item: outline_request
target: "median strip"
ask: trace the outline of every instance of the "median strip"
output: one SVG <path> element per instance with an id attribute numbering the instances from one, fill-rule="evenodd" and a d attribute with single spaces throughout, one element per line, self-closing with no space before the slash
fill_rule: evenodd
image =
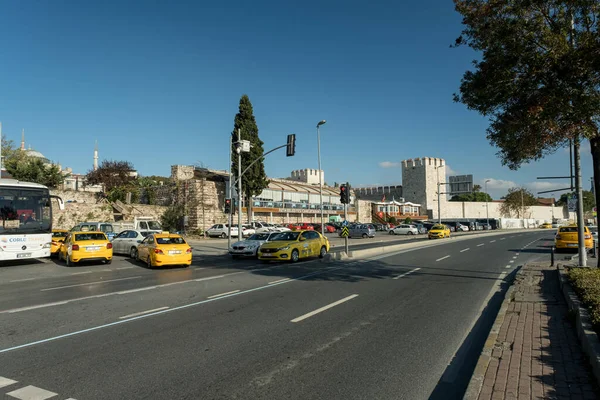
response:
<path id="1" fill-rule="evenodd" d="M 150 310 L 143 311 L 131 314 L 124 316 L 118 318 L 120 319 L 125 319 L 142 315 L 154 312 L 165 310 L 169 308 L 168 306 L 164 306 L 166 307 L 162 307 Z"/>
<path id="2" fill-rule="evenodd" d="M 330 304 L 303 315 L 294 319 L 291 320 L 292 323 L 300 322 L 317 314 L 327 310 L 348 301 L 356 297 L 358 297 L 358 294 L 354 294 L 347 297 Z"/>

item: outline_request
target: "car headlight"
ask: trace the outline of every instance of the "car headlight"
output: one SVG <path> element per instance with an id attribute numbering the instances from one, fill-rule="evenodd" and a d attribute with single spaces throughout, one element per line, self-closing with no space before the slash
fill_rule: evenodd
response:
<path id="1" fill-rule="evenodd" d="M 286 246 L 284 247 L 278 248 L 277 251 L 282 251 L 291 249 L 290 248 L 290 246 Z"/>

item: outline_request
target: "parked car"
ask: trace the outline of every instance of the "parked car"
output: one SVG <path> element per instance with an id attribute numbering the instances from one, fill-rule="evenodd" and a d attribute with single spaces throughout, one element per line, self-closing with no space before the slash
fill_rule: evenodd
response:
<path id="1" fill-rule="evenodd" d="M 414 225 L 417 229 L 420 235 L 421 234 L 425 234 L 429 231 L 428 230 L 425 226 L 425 225 L 418 223 L 414 224 Z"/>
<path id="2" fill-rule="evenodd" d="M 440 238 L 450 238 L 451 234 L 450 227 L 446 225 L 440 224 L 436 224 L 430 229 L 428 233 L 428 237 L 429 239 Z"/>
<path id="3" fill-rule="evenodd" d="M 578 247 L 578 227 L 575 223 L 571 225 L 558 227 L 558 231 L 555 237 L 555 247 L 557 251 L 567 249 L 571 249 L 576 250 Z M 587 226 L 584 226 L 584 240 L 585 248 L 589 249 L 593 248 L 593 236 L 590 230 Z"/>
<path id="4" fill-rule="evenodd" d="M 147 236 L 137 247 L 137 260 L 147 263 L 148 268 L 171 265 L 182 265 L 188 267 L 192 264 L 192 249 L 181 235 L 168 233 L 162 233 L 158 234 L 154 233 Z"/>
<path id="5" fill-rule="evenodd" d="M 107 264 L 112 263 L 113 253 L 112 245 L 105 233 L 98 231 L 71 231 L 62 243 L 58 255 L 59 260 L 65 260 L 67 266 L 72 266 L 83 261 L 101 261 Z"/>
<path id="6" fill-rule="evenodd" d="M 126 254 L 135 259 L 137 254 L 137 247 L 152 231 L 125 230 L 118 234 L 111 242 L 113 245 L 113 254 Z"/>
<path id="7" fill-rule="evenodd" d="M 256 233 L 256 231 L 251 225 L 243 224 L 242 227 L 242 233 L 243 237 L 248 237 Z M 237 224 L 236 227 L 237 229 Z"/>
<path id="8" fill-rule="evenodd" d="M 485 223 L 481 223 L 481 224 L 483 228 L 483 230 L 491 230 L 492 228 L 491 224 Z"/>
<path id="9" fill-rule="evenodd" d="M 349 226 L 349 237 L 354 237 L 371 238 L 375 237 L 376 232 L 374 226 L 370 224 L 354 224 Z M 340 234 L 341 237 L 341 231 Z"/>
<path id="10" fill-rule="evenodd" d="M 328 224 L 324 224 L 325 232 L 326 233 L 333 233 L 337 230 L 336 229 L 333 225 Z M 321 233 L 321 225 L 319 224 L 313 224 L 313 226 L 314 230 L 320 233 Z"/>
<path id="11" fill-rule="evenodd" d="M 300 259 L 315 256 L 322 258 L 326 255 L 330 247 L 328 239 L 319 233 L 314 231 L 297 231 L 293 232 L 285 232 L 275 235 L 272 239 L 259 247 L 258 254 L 258 258 L 263 261 L 287 261 L 296 262 Z"/>
<path id="12" fill-rule="evenodd" d="M 242 241 L 234 242 L 229 249 L 229 253 L 235 258 L 244 256 L 249 257 L 257 257 L 258 251 L 261 245 L 267 242 L 272 238 L 279 234 L 279 232 L 259 232 Z"/>
<path id="13" fill-rule="evenodd" d="M 408 224 L 401 224 L 389 231 L 389 234 L 396 235 L 417 235 L 419 232 L 416 226 Z"/>
<path id="14" fill-rule="evenodd" d="M 116 234 L 113 227 L 111 223 L 107 222 L 80 222 L 70 230 L 74 232 L 77 231 L 99 231 L 105 233 L 105 234 L 109 240 L 113 238 Z"/>
<path id="15" fill-rule="evenodd" d="M 218 237 L 227 238 L 228 232 L 228 224 L 215 224 L 205 232 L 206 236 L 211 237 Z M 237 226 L 231 225 L 231 236 L 234 237 L 239 236 Z"/>
<path id="16" fill-rule="evenodd" d="M 301 230 L 301 226 L 300 224 L 296 224 L 290 223 L 286 225 L 285 226 L 292 231 L 294 231 Z"/>
<path id="17" fill-rule="evenodd" d="M 598 240 L 598 227 L 593 225 L 588 226 L 588 228 L 590 231 L 594 240 Z"/>
<path id="18" fill-rule="evenodd" d="M 550 229 L 552 228 L 552 224 L 547 222 L 542 224 L 538 227 L 541 229 Z"/>
<path id="19" fill-rule="evenodd" d="M 290 231 L 290 228 L 287 227 L 282 225 L 273 225 L 272 227 L 274 232 L 285 232 Z"/>
<path id="20" fill-rule="evenodd" d="M 314 230 L 314 226 L 310 223 L 301 223 L 299 226 L 301 230 Z"/>

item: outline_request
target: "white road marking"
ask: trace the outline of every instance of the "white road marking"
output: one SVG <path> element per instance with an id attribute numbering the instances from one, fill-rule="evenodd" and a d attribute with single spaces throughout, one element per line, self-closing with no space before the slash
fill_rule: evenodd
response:
<path id="1" fill-rule="evenodd" d="M 16 383 L 18 383 L 18 381 L 17 381 L 0 376 L 0 388 L 1 388 L 12 385 Z"/>
<path id="2" fill-rule="evenodd" d="M 97 271 L 85 271 L 81 272 L 72 273 L 69 275 L 76 275 L 87 274 L 95 272 L 99 272 Z"/>
<path id="3" fill-rule="evenodd" d="M 514 260 L 511 260 L 508 262 L 513 263 L 514 263 Z"/>
<path id="4" fill-rule="evenodd" d="M 19 282 L 21 282 L 33 280 L 38 279 L 34 277 L 32 278 L 28 278 L 13 280 L 10 281 L 10 283 Z"/>
<path id="5" fill-rule="evenodd" d="M 289 280 L 292 278 L 284 278 L 279 280 L 273 281 L 268 283 L 269 285 L 281 282 L 284 282 Z"/>
<path id="6" fill-rule="evenodd" d="M 510 265 L 508 265 L 504 268 L 507 268 L 508 269 L 513 267 Z"/>
<path id="7" fill-rule="evenodd" d="M 0 354 L 37 345 L 54 341 L 61 339 L 78 335 L 134 321 L 184 309 L 220 300 L 224 298 L 245 294 L 277 286 L 298 280 L 302 280 L 310 277 L 342 269 L 347 268 L 347 265 L 337 267 L 332 267 L 328 268 L 296 278 L 294 278 L 289 281 L 271 285 L 266 285 L 225 296 L 213 299 L 208 299 L 183 305 L 149 314 L 146 314 L 131 318 L 89 328 L 39 340 L 15 346 L 8 348 L 0 349 Z"/>
<path id="8" fill-rule="evenodd" d="M 116 270 L 123 270 L 137 268 L 134 266 L 127 266 L 125 267 L 120 267 L 114 269 Z"/>
<path id="9" fill-rule="evenodd" d="M 59 395 L 56 393 L 52 392 L 33 386 L 29 385 L 20 389 L 7 393 L 7 395 L 21 400 L 44 400 Z"/>
<path id="10" fill-rule="evenodd" d="M 450 257 L 450 255 L 446 255 L 448 256 L 445 256 L 436 260 L 436 261 L 440 261 L 446 259 Z"/>
<path id="11" fill-rule="evenodd" d="M 504 236 L 503 238 L 498 239 L 500 240 L 505 240 Z"/>
<path id="12" fill-rule="evenodd" d="M 125 319 L 154 312 L 160 311 L 170 308 L 167 306 L 163 307 L 162 307 L 150 310 L 143 311 L 131 314 L 124 316 L 118 318 L 120 319 Z"/>
<path id="13" fill-rule="evenodd" d="M 490 243 L 492 243 L 496 242 L 496 240 L 491 240 Z"/>
<path id="14" fill-rule="evenodd" d="M 91 282 L 79 284 L 70 285 L 57 287 L 42 289 L 40 290 L 42 291 L 46 291 L 62 289 L 67 288 L 83 286 L 87 286 L 106 283 L 111 282 L 119 281 L 137 279 L 142 277 L 140 276 L 136 276 L 132 277 L 120 278 L 118 279 L 106 280 Z"/>
<path id="15" fill-rule="evenodd" d="M 519 256 L 520 253 L 516 253 L 516 256 Z"/>
<path id="16" fill-rule="evenodd" d="M 315 310 L 296 318 L 291 320 L 291 322 L 296 323 L 322 312 L 341 304 L 354 298 L 358 297 L 358 294 L 354 294 L 349 296 L 330 304 Z"/>
<path id="17" fill-rule="evenodd" d="M 480 244 L 478 244 L 477 247 L 484 246 L 484 244 L 482 243 Z"/>
<path id="18" fill-rule="evenodd" d="M 471 248 L 468 248 L 464 249 L 460 251 L 461 253 L 464 252 L 471 250 L 469 249 Z"/>
<path id="19" fill-rule="evenodd" d="M 422 268 L 414 268 L 414 269 L 402 274 L 395 277 L 392 279 L 396 280 L 406 276 L 421 269 Z"/>
<path id="20" fill-rule="evenodd" d="M 210 296 L 206 297 L 209 299 L 211 299 L 228 295 L 233 294 L 241 291 L 239 290 L 235 290 L 233 291 L 227 292 Z"/>
<path id="21" fill-rule="evenodd" d="M 513 259 L 516 259 L 517 257 L 518 256 L 513 256 Z"/>

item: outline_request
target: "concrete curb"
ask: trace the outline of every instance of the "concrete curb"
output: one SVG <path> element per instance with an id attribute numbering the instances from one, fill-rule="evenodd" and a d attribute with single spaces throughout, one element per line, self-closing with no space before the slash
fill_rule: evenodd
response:
<path id="1" fill-rule="evenodd" d="M 482 387 L 486 371 L 491 360 L 492 353 L 501 327 L 504 321 L 509 304 L 513 301 L 514 283 L 514 278 L 510 283 L 511 285 L 506 292 L 505 296 L 493 325 L 487 338 L 465 393 L 463 400 L 476 400 L 478 397 Z M 521 272 L 520 268 L 517 275 Z"/>
<path id="2" fill-rule="evenodd" d="M 559 281 L 562 292 L 570 310 L 575 312 L 575 322 L 577 333 L 581 346 L 589 361 L 596 381 L 600 386 L 600 339 L 593 329 L 587 309 L 582 305 L 570 283 L 563 267 L 559 264 L 557 268 L 559 275 Z"/>

